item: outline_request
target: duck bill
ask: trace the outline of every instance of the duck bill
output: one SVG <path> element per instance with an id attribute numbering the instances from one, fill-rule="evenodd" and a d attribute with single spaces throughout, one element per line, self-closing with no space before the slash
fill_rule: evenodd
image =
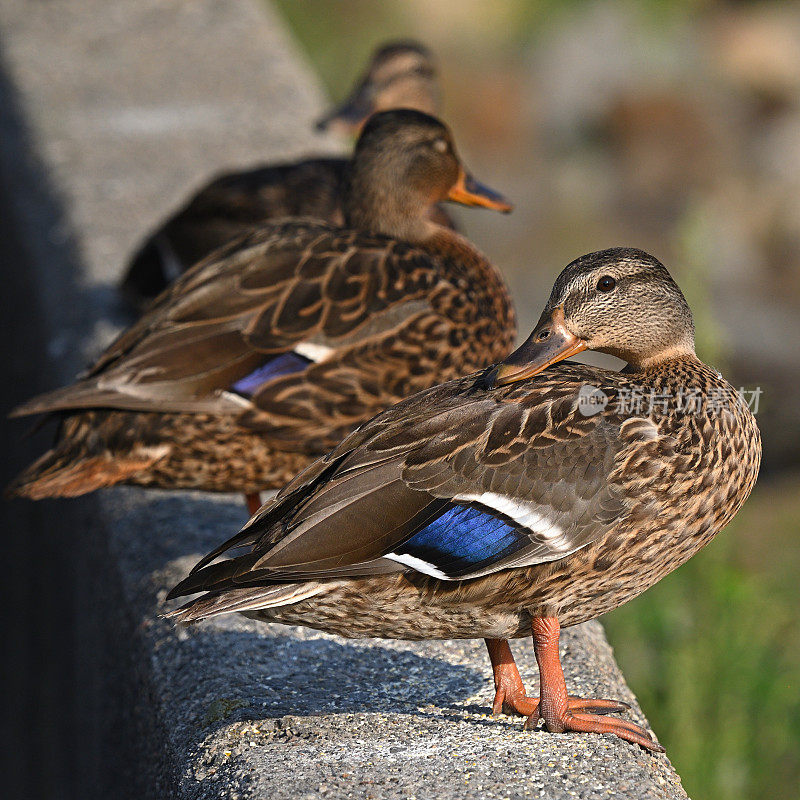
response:
<path id="1" fill-rule="evenodd" d="M 527 379 L 536 375 L 549 366 L 587 349 L 587 344 L 567 329 L 564 320 L 563 307 L 557 307 L 551 314 L 543 316 L 530 336 L 522 345 L 497 366 L 494 385 L 503 385 Z"/>
<path id="2" fill-rule="evenodd" d="M 461 169 L 457 182 L 450 191 L 447 198 L 448 200 L 468 206 L 479 206 L 507 213 L 513 210 L 513 206 L 500 194 L 480 183 L 465 171 Z"/>
<path id="3" fill-rule="evenodd" d="M 334 108 L 315 123 L 316 130 L 322 132 L 330 130 L 339 132 L 343 134 L 357 136 L 367 119 L 371 116 L 375 109 L 370 90 L 366 84 L 362 84 L 340 105 Z"/>

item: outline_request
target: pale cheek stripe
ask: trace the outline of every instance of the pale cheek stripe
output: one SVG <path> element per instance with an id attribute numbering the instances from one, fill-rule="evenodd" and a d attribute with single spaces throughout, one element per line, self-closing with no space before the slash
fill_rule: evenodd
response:
<path id="1" fill-rule="evenodd" d="M 454 580 L 438 569 L 434 566 L 420 559 L 408 554 L 404 554 L 389 553 L 382 557 L 400 563 L 413 569 L 418 572 L 443 580 Z"/>

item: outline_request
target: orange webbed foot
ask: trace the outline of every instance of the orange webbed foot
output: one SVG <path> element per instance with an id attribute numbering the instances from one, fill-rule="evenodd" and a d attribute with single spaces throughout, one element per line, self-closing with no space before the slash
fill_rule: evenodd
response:
<path id="1" fill-rule="evenodd" d="M 601 715 L 622 711 L 630 707 L 619 700 L 584 698 L 568 695 L 561 666 L 558 647 L 560 630 L 559 621 L 554 617 L 537 617 L 532 622 L 534 649 L 540 672 L 541 700 L 535 712 L 528 717 L 525 723 L 526 730 L 535 727 L 539 718 L 544 719 L 546 730 L 557 733 L 569 731 L 596 733 L 610 733 L 653 752 L 664 752 L 664 748 L 652 739 L 646 730 L 633 722 Z"/>
<path id="2" fill-rule="evenodd" d="M 518 716 L 529 717 L 538 713 L 539 699 L 527 697 L 524 688 L 520 691 L 513 687 L 505 687 L 501 685 L 497 690 L 495 696 L 492 709 L 494 715 L 506 714 L 512 716 Z"/>
<path id="3" fill-rule="evenodd" d="M 493 715 L 505 714 L 513 716 L 535 717 L 533 725 L 538 720 L 539 698 L 532 698 L 527 696 L 524 689 L 520 691 L 516 686 L 506 687 L 501 685 L 496 692 L 493 704 Z M 569 695 L 568 702 L 569 711 L 586 712 L 592 712 L 596 714 L 608 714 L 622 712 L 630 709 L 630 705 L 620 700 L 604 699 L 586 699 Z"/>
<path id="4" fill-rule="evenodd" d="M 545 717 L 537 710 L 527 718 L 524 727 L 529 730 L 535 727 L 540 717 L 545 719 L 545 726 L 548 731 L 555 732 L 573 731 L 578 732 L 609 733 L 654 752 L 665 752 L 664 747 L 653 740 L 648 732 L 642 727 L 630 721 L 598 715 L 621 710 L 620 706 L 630 707 L 620 701 L 570 697 L 566 708 L 554 714 L 550 713 Z"/>

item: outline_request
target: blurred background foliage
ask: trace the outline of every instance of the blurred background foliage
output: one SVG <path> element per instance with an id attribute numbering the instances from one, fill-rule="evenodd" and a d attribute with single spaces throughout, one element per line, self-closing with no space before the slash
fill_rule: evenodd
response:
<path id="1" fill-rule="evenodd" d="M 479 178 L 507 194 L 518 206 L 511 217 L 459 210 L 462 228 L 502 268 L 513 288 L 523 333 L 532 327 L 558 270 L 581 253 L 617 245 L 640 246 L 664 260 L 685 290 L 698 318 L 698 354 L 725 371 L 736 385 L 763 387 L 758 417 L 764 439 L 764 464 L 759 484 L 742 513 L 708 548 L 639 599 L 603 618 L 627 677 L 694 800 L 795 800 L 800 786 L 800 634 L 797 620 L 800 565 L 800 312 L 800 4 L 677 0 L 634 3 L 545 0 L 383 0 L 278 0 L 277 4 L 334 100 L 343 98 L 377 43 L 408 36 L 425 42 L 439 56 L 445 111 L 465 161 Z"/>

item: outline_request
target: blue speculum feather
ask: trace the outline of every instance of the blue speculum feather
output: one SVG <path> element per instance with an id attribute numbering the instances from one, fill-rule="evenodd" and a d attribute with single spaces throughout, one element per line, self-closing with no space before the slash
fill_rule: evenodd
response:
<path id="1" fill-rule="evenodd" d="M 231 390 L 239 394 L 249 397 L 256 393 L 260 386 L 272 379 L 304 370 L 312 361 L 294 352 L 288 352 L 272 358 L 252 372 L 232 385 Z"/>
<path id="2" fill-rule="evenodd" d="M 531 542 L 525 532 L 513 527 L 502 520 L 478 508 L 467 506 L 453 506 L 400 546 L 394 549 L 396 553 L 410 555 L 432 565 L 450 577 L 457 577 L 486 567 L 512 554 Z"/>

